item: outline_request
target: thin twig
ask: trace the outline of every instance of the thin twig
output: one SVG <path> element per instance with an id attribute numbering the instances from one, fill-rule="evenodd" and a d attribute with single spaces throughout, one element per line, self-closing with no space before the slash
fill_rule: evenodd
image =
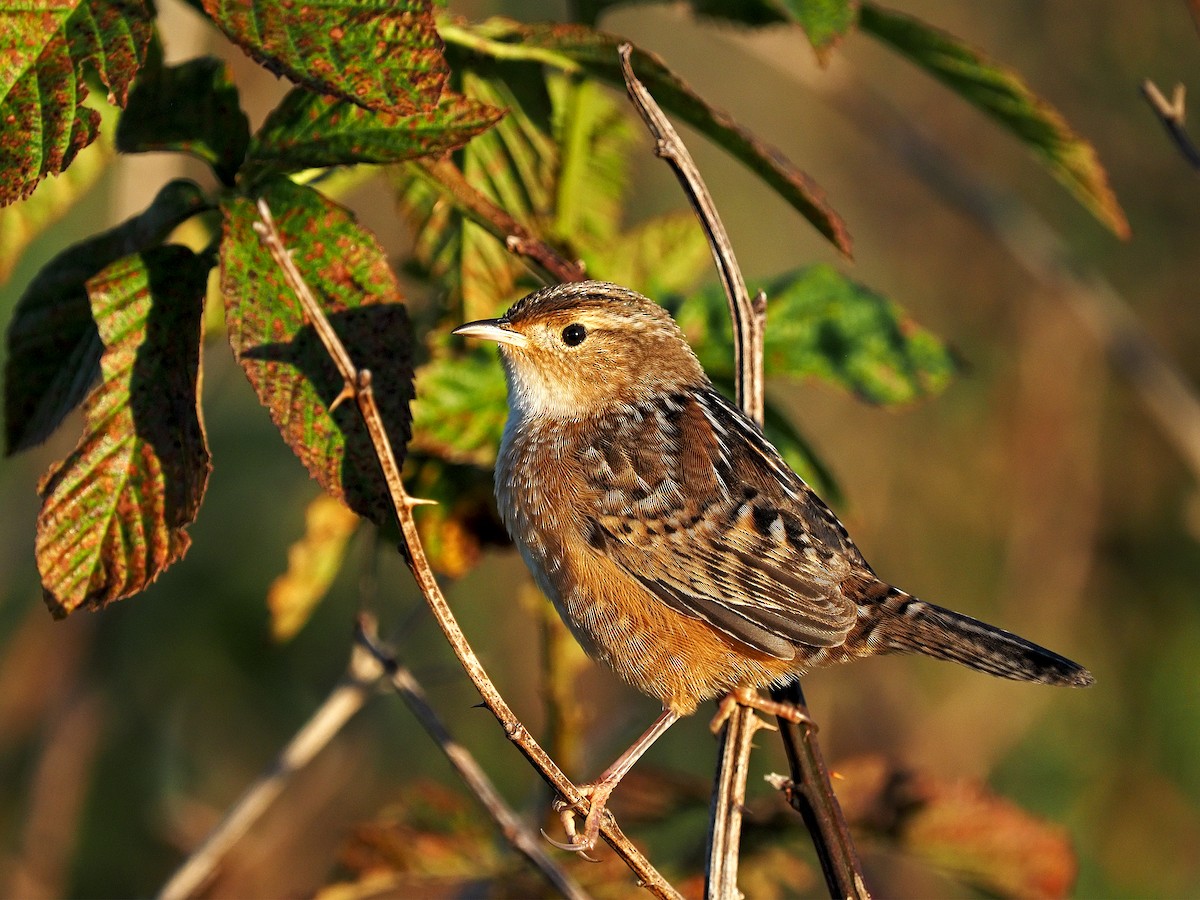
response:
<path id="1" fill-rule="evenodd" d="M 310 762 L 363 706 L 383 673 L 383 668 L 365 649 L 356 646 L 352 651 L 347 673 L 317 710 L 284 748 L 270 768 L 246 791 L 204 842 L 176 871 L 158 894 L 162 900 L 183 900 L 197 895 L 215 876 L 221 860 L 281 794 L 293 776 Z"/>
<path id="2" fill-rule="evenodd" d="M 521 854 L 564 896 L 573 900 L 585 900 L 590 895 L 548 855 L 538 835 L 528 828 L 506 802 L 472 754 L 455 739 L 430 705 L 422 687 L 408 668 L 400 664 L 392 651 L 377 641 L 374 621 L 365 615 L 360 617 L 356 631 L 357 642 L 367 649 L 381 665 L 394 689 L 446 757 L 451 765 L 498 825 L 506 841 Z"/>
<path id="3" fill-rule="evenodd" d="M 370 371 L 356 369 L 309 288 L 293 267 L 284 263 L 290 259 L 264 199 L 258 203 L 262 223 L 256 223 L 256 229 L 281 267 L 321 340 L 325 343 L 345 382 L 342 395 L 353 395 L 376 450 L 404 540 L 405 559 L 443 634 L 478 692 L 511 741 L 555 791 L 577 811 L 585 815 L 589 807 L 579 791 L 529 733 L 499 693 L 468 642 L 443 595 L 427 559 L 413 515 L 413 507 L 430 502 L 409 496 L 404 487 L 397 462 L 374 400 Z M 660 897 L 680 897 L 676 891 L 625 836 L 610 813 L 605 815 L 600 833 L 636 876 L 643 887 Z"/>
<path id="4" fill-rule="evenodd" d="M 583 280 L 587 277 L 581 264 L 567 259 L 553 247 L 541 239 L 472 185 L 454 162 L 448 158 L 424 159 L 407 164 L 410 170 L 444 195 L 466 216 L 503 243 L 510 252 L 527 260 L 539 275 L 551 282 L 570 282 Z"/>
<path id="5" fill-rule="evenodd" d="M 670 164 L 704 228 L 725 290 L 733 323 L 738 404 L 761 425 L 764 411 L 763 350 L 767 299 L 760 291 L 752 301 L 725 229 L 695 163 L 667 117 L 634 73 L 630 63 L 631 45 L 622 44 L 619 53 L 628 93 L 656 142 L 655 153 Z M 738 896 L 737 868 L 742 809 L 744 790 L 755 717 L 753 710 L 738 704 L 727 718 L 721 737 L 720 762 L 716 773 L 706 861 L 706 896 L 723 900 Z M 815 726 L 807 723 L 801 729 L 780 727 L 795 782 L 802 783 L 823 815 L 806 818 L 832 896 L 868 897 L 857 856 L 817 744 Z M 797 681 L 786 696 L 803 708 L 803 695 Z"/>
<path id="6" fill-rule="evenodd" d="M 1200 168 L 1200 151 L 1185 130 L 1185 87 L 1181 84 L 1176 84 L 1170 102 L 1151 79 L 1147 79 L 1142 82 L 1141 91 L 1159 120 L 1183 156 L 1193 168 Z"/>

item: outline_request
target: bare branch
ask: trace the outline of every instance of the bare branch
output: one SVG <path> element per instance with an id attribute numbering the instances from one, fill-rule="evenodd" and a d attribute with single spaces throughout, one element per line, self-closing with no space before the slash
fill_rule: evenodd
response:
<path id="1" fill-rule="evenodd" d="M 655 153 L 670 164 L 705 230 L 729 303 L 734 335 L 737 400 L 744 411 L 762 425 L 764 403 L 763 372 L 763 342 L 766 314 L 766 296 L 760 291 L 752 301 L 726 231 L 694 161 L 665 114 L 635 74 L 630 63 L 631 45 L 625 44 L 618 48 L 628 93 L 656 142 Z M 712 806 L 706 863 L 706 896 L 723 900 L 739 896 L 737 881 L 738 845 L 749 755 L 754 731 L 762 725 L 751 709 L 738 703 L 725 720 Z M 823 814 L 806 818 L 833 897 L 869 897 L 862 877 L 861 867 L 816 741 L 812 723 L 786 728 L 780 727 L 795 782 L 801 783 Z M 803 708 L 803 696 L 798 680 L 782 696 Z"/>
<path id="2" fill-rule="evenodd" d="M 1167 100 L 1155 83 L 1149 79 L 1145 79 L 1141 87 L 1142 93 L 1182 155 L 1193 168 L 1200 168 L 1200 150 L 1192 140 L 1185 129 L 1185 87 L 1178 83 L 1173 90 L 1171 100 Z"/>
<path id="3" fill-rule="evenodd" d="M 345 393 L 352 394 L 358 405 L 380 463 L 404 540 L 405 559 L 442 632 L 489 710 L 494 715 L 509 738 L 557 794 L 573 807 L 586 814 L 587 804 L 574 785 L 530 734 L 501 696 L 471 647 L 444 597 L 428 562 L 412 512 L 413 507 L 430 502 L 409 496 L 403 486 L 398 465 L 374 400 L 370 371 L 355 370 L 345 349 L 294 266 L 285 265 L 283 261 L 288 255 L 264 201 L 259 200 L 259 208 L 263 220 L 259 232 L 289 280 L 298 279 L 292 286 L 319 336 L 337 364 L 346 382 Z M 659 897 L 678 898 L 678 894 L 623 833 L 609 813 L 601 825 L 601 834 L 638 878 L 641 885 Z"/>
<path id="4" fill-rule="evenodd" d="M 456 741 L 430 705 L 423 689 L 410 670 L 399 663 L 392 651 L 377 641 L 374 621 L 366 616 L 360 616 L 356 632 L 357 641 L 380 663 L 394 689 L 445 755 L 448 761 L 498 825 L 505 839 L 520 853 L 564 896 L 573 900 L 585 900 L 589 896 L 578 883 L 550 858 L 538 836 L 526 826 L 505 801 L 471 753 Z"/>
<path id="5" fill-rule="evenodd" d="M 284 748 L 269 769 L 247 790 L 203 843 L 174 873 L 158 895 L 163 900 L 179 900 L 197 896 L 216 874 L 220 863 L 227 853 L 246 833 L 280 795 L 295 774 L 309 764 L 312 760 L 362 707 L 383 673 L 383 667 L 364 649 L 357 646 L 353 649 L 347 673 L 317 710 Z"/>

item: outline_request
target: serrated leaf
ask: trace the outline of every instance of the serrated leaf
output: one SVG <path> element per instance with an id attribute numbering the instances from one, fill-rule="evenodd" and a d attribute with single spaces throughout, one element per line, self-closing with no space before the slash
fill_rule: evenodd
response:
<path id="1" fill-rule="evenodd" d="M 0 209 L 0 285 L 8 280 L 26 247 L 41 233 L 68 212 L 79 199 L 87 194 L 106 170 L 114 156 L 112 143 L 104 139 L 103 132 L 100 139 L 82 150 L 76 158 L 73 165 L 58 177 L 42 181 L 28 198 Z"/>
<path id="2" fill-rule="evenodd" d="M 855 26 L 858 16 L 858 0 L 772 0 L 791 20 L 801 26 L 820 59 L 824 62 L 829 52 Z"/>
<path id="3" fill-rule="evenodd" d="M 436 106 L 426 111 L 397 114 L 373 111 L 300 88 L 292 90 L 269 116 L 252 141 L 246 166 L 246 178 L 261 179 L 263 173 L 281 174 L 314 168 L 361 163 L 385 164 L 445 153 L 461 146 L 499 121 L 505 111 L 452 92 L 443 93 Z"/>
<path id="4" fill-rule="evenodd" d="M 119 119 L 116 138 L 118 150 L 128 153 L 163 151 L 182 151 L 195 155 L 209 164 L 224 184 L 231 186 L 244 157 L 249 140 L 248 120 L 240 108 L 238 92 L 225 62 L 212 57 L 191 59 L 177 66 L 163 66 L 160 45 L 153 41 L 146 67 L 131 91 L 126 109 Z"/>
<path id="5" fill-rule="evenodd" d="M 56 2 L 0 11 L 0 26 L 6 38 L 6 50 L 0 57 L 0 128 L 0 170 L 6 174 L 0 182 L 0 206 L 29 194 L 42 178 L 65 171 L 80 150 L 96 138 L 100 114 L 82 105 L 88 93 L 83 77 L 92 71 L 109 91 L 109 101 L 123 107 L 130 84 L 141 65 L 152 33 L 152 8 L 143 0 L 85 0 L 79 3 Z"/>
<path id="6" fill-rule="evenodd" d="M 252 228 L 259 215 L 253 200 L 236 196 L 222 204 L 225 224 L 221 250 L 221 280 L 229 338 L 237 358 L 284 439 L 324 489 L 358 513 L 385 527 L 394 523 L 394 513 L 374 449 L 355 402 L 344 402 L 331 412 L 330 406 L 343 390 L 343 382 L 272 257 Z M 374 236 L 356 224 L 353 215 L 317 192 L 281 179 L 267 185 L 262 194 L 269 204 L 283 240 L 357 367 L 371 370 L 375 399 L 397 459 L 402 461 L 409 436 L 409 405 L 412 395 L 411 331 L 401 291 Z"/>
<path id="7" fill-rule="evenodd" d="M 317 92 L 329 94 L 371 109 L 399 113 L 410 113 L 435 107 L 449 74 L 428 0 L 339 0 L 324 4 L 288 3 L 246 3 L 241 0 L 203 0 L 203 7 L 221 29 L 249 55 L 269 69 Z"/>
<path id="8" fill-rule="evenodd" d="M 621 284 L 650 297 L 658 297 L 689 292 L 709 268 L 712 259 L 708 241 L 693 213 L 681 211 L 649 219 L 604 242 L 598 242 L 579 248 L 589 276 Z"/>
<path id="9" fill-rule="evenodd" d="M 47 604 L 57 618 L 81 607 L 96 609 L 143 590 L 166 568 L 185 553 L 190 541 L 185 528 L 195 519 L 211 467 L 197 400 L 202 303 L 210 262 L 175 244 L 119 259 L 87 282 L 87 292 L 102 345 L 101 382 L 85 404 L 85 433 L 72 455 L 48 472 L 38 490 L 44 500 L 37 524 L 36 554 Z"/>
<path id="10" fill-rule="evenodd" d="M 830 208 L 820 187 L 775 149 L 735 122 L 728 114 L 710 105 L 668 68 L 658 56 L 636 47 L 632 57 L 635 72 L 664 109 L 702 132 L 753 171 L 848 256 L 852 247 L 849 234 L 840 217 Z M 624 88 L 616 47 L 625 39 L 579 25 L 525 24 L 495 17 L 477 25 L 468 26 L 442 19 L 439 25 L 443 38 L 478 55 L 539 61 L 566 72 L 581 72 Z"/>
<path id="11" fill-rule="evenodd" d="M 116 260 L 160 244 L 180 222 L 207 208 L 207 199 L 191 181 L 179 180 L 166 184 L 146 211 L 114 228 L 63 251 L 45 265 L 17 302 L 7 333 L 8 353 L 5 372 L 5 430 L 7 453 L 13 453 L 42 442 L 81 401 L 99 373 L 101 344 L 86 288 L 87 281 Z"/>
<path id="12" fill-rule="evenodd" d="M 1026 144 L 1041 163 L 1102 223 L 1121 238 L 1129 237 L 1129 225 L 1092 145 L 1075 133 L 1057 109 L 1034 94 L 1016 72 L 996 63 L 952 35 L 909 16 L 864 1 L 860 14 L 861 29 L 886 43 L 956 92 Z"/>
<path id="13" fill-rule="evenodd" d="M 289 640 L 307 623 L 318 603 L 324 598 L 341 567 L 349 540 L 358 528 L 361 519 L 335 499 L 320 493 L 305 509 L 305 534 L 288 548 L 288 571 L 274 580 L 267 593 L 267 603 L 271 618 L 272 637 L 280 642 Z"/>
<path id="14" fill-rule="evenodd" d="M 942 390 L 957 372 L 955 357 L 935 336 L 912 321 L 899 306 L 825 265 L 815 265 L 781 276 L 764 286 L 768 299 L 765 344 L 765 368 L 767 376 L 815 377 L 842 387 L 869 402 L 887 405 L 907 403 Z M 719 286 L 710 286 L 684 303 L 676 316 L 706 369 L 714 376 L 731 375 L 732 349 L 726 299 Z"/>
<path id="15" fill-rule="evenodd" d="M 495 351 L 486 347 L 471 347 L 455 354 L 446 349 L 439 350 L 431 361 L 418 368 L 416 376 L 417 401 L 413 409 L 413 436 L 410 446 L 414 452 L 423 452 L 453 463 L 489 467 L 494 464 L 508 409 L 506 384 Z"/>

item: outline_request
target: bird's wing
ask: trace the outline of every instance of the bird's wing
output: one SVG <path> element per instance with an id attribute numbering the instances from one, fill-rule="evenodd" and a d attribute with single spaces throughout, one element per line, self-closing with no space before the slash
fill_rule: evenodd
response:
<path id="1" fill-rule="evenodd" d="M 779 659 L 793 659 L 796 645 L 835 646 L 841 644 L 856 619 L 856 603 L 843 593 L 842 585 L 852 574 L 870 570 L 834 515 L 789 467 L 753 424 L 716 392 L 708 389 L 661 398 L 598 435 L 585 454 L 586 479 L 596 502 L 584 536 L 593 549 L 615 562 L 659 600 L 679 612 L 703 620 L 743 644 Z"/>

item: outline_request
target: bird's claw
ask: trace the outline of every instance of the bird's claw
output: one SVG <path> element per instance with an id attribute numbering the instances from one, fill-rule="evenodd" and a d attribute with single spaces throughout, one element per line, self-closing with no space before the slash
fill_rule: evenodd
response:
<path id="1" fill-rule="evenodd" d="M 559 815 L 567 841 L 563 842 L 553 839 L 542 830 L 543 837 L 552 845 L 559 849 L 576 853 L 583 859 L 593 862 L 600 862 L 589 854 L 598 842 L 601 820 L 606 811 L 604 798 L 594 796 L 596 785 L 581 785 L 578 792 L 591 804 L 585 819 L 583 833 L 577 831 L 575 822 L 576 816 L 576 809 L 561 797 L 555 799 L 552 806 Z"/>

